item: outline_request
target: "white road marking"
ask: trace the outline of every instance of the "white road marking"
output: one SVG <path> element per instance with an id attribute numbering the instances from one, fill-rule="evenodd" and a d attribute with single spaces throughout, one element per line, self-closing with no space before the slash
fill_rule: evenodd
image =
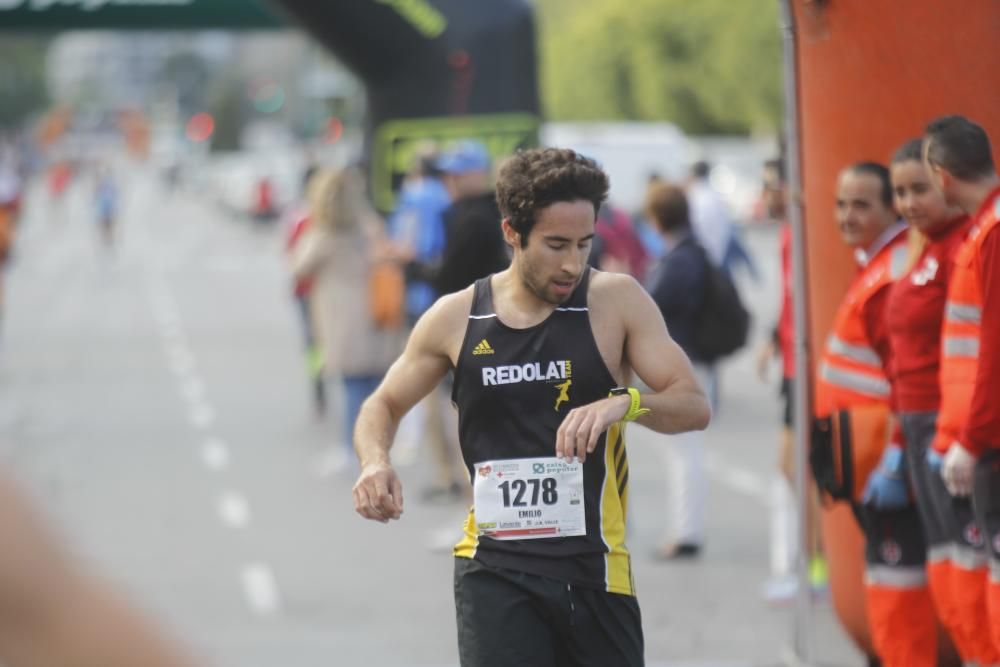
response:
<path id="1" fill-rule="evenodd" d="M 749 496 L 765 505 L 771 505 L 771 494 L 769 485 L 757 475 L 744 469 L 736 468 L 726 464 L 716 455 L 707 452 L 705 459 L 707 472 L 718 482 L 739 493 Z"/>
<path id="2" fill-rule="evenodd" d="M 227 491 L 222 494 L 216 501 L 217 511 L 221 520 L 229 527 L 238 529 L 246 527 L 251 522 L 251 514 L 249 504 L 245 497 L 237 492 Z"/>
<path id="3" fill-rule="evenodd" d="M 183 337 L 183 333 L 179 323 L 175 322 L 172 323 L 160 325 L 159 330 L 160 335 L 166 341 L 171 343 L 180 341 Z"/>
<path id="4" fill-rule="evenodd" d="M 189 416 L 191 422 L 195 427 L 206 430 L 214 424 L 215 418 L 215 414 L 213 408 L 206 402 L 199 402 L 192 405 Z"/>
<path id="5" fill-rule="evenodd" d="M 168 361 L 171 371 L 175 374 L 181 376 L 187 376 L 194 372 L 195 364 L 195 360 L 194 356 L 185 346 L 177 345 L 171 345 L 167 347 Z"/>
<path id="6" fill-rule="evenodd" d="M 247 602 L 252 611 L 260 615 L 269 615 L 277 612 L 280 607 L 280 596 L 275 578 L 270 568 L 265 563 L 252 563 L 243 567 L 241 577 Z"/>
<path id="7" fill-rule="evenodd" d="M 203 444 L 201 452 L 202 459 L 205 465 L 210 469 L 218 471 L 224 469 L 228 466 L 230 458 L 228 448 L 223 440 L 216 438 L 210 438 Z"/>
<path id="8" fill-rule="evenodd" d="M 204 384 L 199 377 L 193 375 L 185 378 L 180 381 L 180 391 L 183 397 L 191 403 L 196 404 L 204 401 L 205 397 L 205 389 Z"/>

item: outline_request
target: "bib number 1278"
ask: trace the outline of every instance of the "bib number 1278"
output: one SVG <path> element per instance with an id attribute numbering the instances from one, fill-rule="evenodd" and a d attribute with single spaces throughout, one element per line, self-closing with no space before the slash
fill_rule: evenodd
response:
<path id="1" fill-rule="evenodd" d="M 557 480 L 551 477 L 542 478 L 516 479 L 502 482 L 497 488 L 501 491 L 503 507 L 534 507 L 538 505 L 540 500 L 545 505 L 555 505 L 558 501 Z M 525 497 L 529 492 L 530 488 L 530 497 Z"/>
<path id="2" fill-rule="evenodd" d="M 566 537 L 586 535 L 586 514 L 584 504 L 583 465 L 578 462 L 568 463 L 555 457 L 497 460 L 477 462 L 474 467 L 474 515 L 478 534 L 497 540 L 539 539 L 553 537 Z"/>

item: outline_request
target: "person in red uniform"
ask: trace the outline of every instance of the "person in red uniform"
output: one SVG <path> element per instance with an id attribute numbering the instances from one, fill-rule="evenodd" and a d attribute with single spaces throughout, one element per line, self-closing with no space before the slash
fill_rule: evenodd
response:
<path id="1" fill-rule="evenodd" d="M 951 558 L 959 537 L 950 529 L 956 522 L 947 518 L 952 514 L 951 502 L 939 474 L 926 464 L 936 433 L 936 425 L 941 404 L 940 370 L 942 325 L 948 286 L 952 275 L 956 250 L 966 236 L 971 225 L 969 218 L 957 207 L 949 206 L 933 186 L 922 158 L 922 139 L 914 139 L 903 145 L 892 158 L 891 175 L 896 208 L 910 226 L 912 239 L 910 269 L 891 289 L 886 313 L 894 362 L 892 375 L 896 409 L 906 440 L 905 463 L 901 451 L 886 452 L 897 465 L 877 470 L 868 483 L 882 495 L 895 496 L 900 502 L 908 500 L 907 481 L 911 484 L 926 543 L 928 585 L 937 613 L 966 661 L 990 664 L 976 647 L 977 639 L 963 635 L 957 612 L 951 600 Z"/>
<path id="2" fill-rule="evenodd" d="M 903 478 L 902 433 L 898 426 L 890 430 L 889 409 L 894 403 L 891 380 L 894 366 L 886 316 L 890 287 L 905 272 L 909 251 L 904 224 L 897 220 L 888 168 L 871 162 L 854 165 L 841 173 L 837 190 L 837 218 L 844 243 L 854 248 L 860 268 L 840 306 L 818 367 L 815 413 L 820 431 L 825 421 L 828 432 L 838 431 L 841 445 L 852 440 L 857 472 L 865 470 L 864 460 L 883 454 L 880 464 L 867 481 L 859 504 L 852 494 L 852 503 L 866 538 L 865 601 L 874 648 L 885 667 L 934 667 L 936 663 L 936 616 L 926 587 L 925 548 L 921 525 L 905 484 L 894 483 Z"/>
<path id="3" fill-rule="evenodd" d="M 949 445 L 942 464 L 942 476 L 949 492 L 956 497 L 972 497 L 973 507 L 989 553 L 989 576 L 986 594 L 990 634 L 996 649 L 1000 649 L 1000 404 L 996 398 L 1000 392 L 1000 244 L 1000 185 L 988 137 L 982 127 L 962 116 L 953 115 L 935 119 L 926 127 L 922 153 L 936 187 L 950 204 L 957 205 L 972 216 L 977 229 L 970 256 L 975 279 L 962 312 L 979 323 L 979 336 L 962 340 L 978 358 L 968 417 L 962 435 Z"/>
<path id="4" fill-rule="evenodd" d="M 763 170 L 762 202 L 766 208 L 767 219 L 779 221 L 779 243 L 781 278 L 780 312 L 771 337 L 764 341 L 757 355 L 757 372 L 761 380 L 767 382 L 769 365 L 780 355 L 782 371 L 780 394 L 783 400 L 782 425 L 778 456 L 779 469 L 787 485 L 789 497 L 795 482 L 795 456 L 792 431 L 795 370 L 794 347 L 792 244 L 792 229 L 786 217 L 788 193 L 783 159 L 777 158 L 766 161 Z M 807 501 L 807 545 L 810 583 L 815 592 L 822 592 L 828 584 L 827 566 L 821 547 L 818 495 L 810 488 Z M 797 578 L 782 568 L 789 567 L 791 551 L 786 544 L 772 544 L 772 567 L 775 576 L 764 585 L 764 596 L 771 602 L 776 603 L 793 599 L 797 589 Z M 782 521 L 788 512 L 781 500 L 775 499 L 775 507 L 778 513 L 773 520 Z"/>

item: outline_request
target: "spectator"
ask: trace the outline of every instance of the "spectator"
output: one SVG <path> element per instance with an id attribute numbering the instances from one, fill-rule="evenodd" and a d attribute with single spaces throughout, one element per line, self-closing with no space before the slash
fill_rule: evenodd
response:
<path id="1" fill-rule="evenodd" d="M 648 217 L 662 236 L 666 253 L 653 269 L 647 288 L 662 313 L 671 336 L 692 360 L 696 377 L 704 391 L 711 383 L 710 366 L 695 356 L 693 346 L 696 330 L 696 319 L 704 301 L 708 274 L 707 252 L 694 237 L 687 199 L 681 188 L 661 181 L 651 186 L 647 194 L 646 207 Z M 671 539 L 656 552 L 661 559 L 691 558 L 699 555 L 703 543 L 704 509 L 706 486 L 702 431 L 693 431 L 672 436 L 666 449 Z"/>
<path id="2" fill-rule="evenodd" d="M 711 184 L 709 178 L 711 167 L 706 161 L 699 161 L 693 165 L 687 191 L 694 234 L 703 247 L 707 250 L 714 264 L 731 274 L 738 263 L 742 263 L 755 281 L 759 281 L 759 272 L 752 258 L 741 240 L 738 229 L 723 198 Z"/>
<path id="3" fill-rule="evenodd" d="M 625 273 L 641 279 L 645 276 L 649 256 L 631 218 L 623 211 L 605 202 L 599 210 L 595 227 L 595 240 L 589 262 L 593 266 L 602 270 L 619 273 Z"/>
<path id="4" fill-rule="evenodd" d="M 480 278 L 505 269 L 510 262 L 500 225 L 501 217 L 491 185 L 491 167 L 489 154 L 480 142 L 464 141 L 443 156 L 438 165 L 442 172 L 445 185 L 452 199 L 452 205 L 444 212 L 445 230 L 445 248 L 435 281 L 439 294 L 443 295 L 464 289 Z"/>
<path id="5" fill-rule="evenodd" d="M 380 221 L 367 203 L 363 176 L 356 169 L 348 168 L 341 171 L 321 170 L 312 179 L 309 189 L 310 210 L 313 222 L 293 250 L 293 271 L 297 280 L 310 277 L 314 280 L 310 295 L 310 309 L 317 338 L 324 357 L 327 377 L 338 373 L 342 379 L 345 392 L 343 451 L 334 468 L 346 469 L 353 458 L 351 447 L 353 426 L 362 402 L 376 388 L 401 346 L 403 331 L 377 328 L 368 301 L 369 277 L 384 241 Z"/>
<path id="6" fill-rule="evenodd" d="M 104 164 L 98 171 L 95 195 L 98 225 L 102 242 L 106 249 L 111 249 L 114 244 L 119 205 L 119 190 L 110 167 Z"/>
<path id="7" fill-rule="evenodd" d="M 322 417 L 326 412 L 327 405 L 325 383 L 323 375 L 323 358 L 316 339 L 310 308 L 310 295 L 313 285 L 312 276 L 294 279 L 293 294 L 299 314 L 303 334 L 307 369 L 312 390 L 314 410 L 317 416 Z M 290 257 L 301 239 L 313 222 L 307 202 L 303 203 L 290 212 L 287 225 L 286 252 Z M 310 181 L 317 171 L 317 167 L 311 166 L 305 170 L 303 178 L 303 189 L 307 194 Z"/>
<path id="8" fill-rule="evenodd" d="M 757 371 L 762 382 L 766 382 L 770 365 L 776 358 L 781 357 L 782 372 L 780 392 L 783 401 L 781 434 L 779 443 L 778 464 L 781 475 L 776 481 L 772 502 L 772 524 L 774 531 L 771 543 L 772 578 L 764 584 L 764 597 L 772 602 L 783 602 L 793 599 L 799 585 L 792 569 L 793 558 L 797 550 L 796 529 L 798 525 L 794 498 L 791 494 L 795 479 L 795 456 L 792 427 L 795 372 L 794 356 L 792 249 L 791 227 L 786 217 L 787 189 L 783 160 L 775 159 L 764 163 L 762 199 L 768 219 L 779 223 L 781 282 L 780 312 L 771 336 L 762 344 L 757 357 Z M 807 500 L 809 567 L 810 582 L 815 592 L 824 591 L 828 584 L 827 565 L 821 549 L 818 497 L 811 482 Z"/>
<path id="9" fill-rule="evenodd" d="M 412 172 L 408 175 L 399 192 L 397 206 L 389 220 L 389 233 L 402 259 L 425 265 L 439 263 L 444 248 L 445 236 L 443 212 L 452 203 L 448 192 L 441 180 L 441 174 L 436 165 L 437 155 L 426 149 L 415 160 Z M 431 282 L 413 275 L 408 275 L 406 303 L 407 318 L 412 325 L 434 301 L 437 295 Z"/>

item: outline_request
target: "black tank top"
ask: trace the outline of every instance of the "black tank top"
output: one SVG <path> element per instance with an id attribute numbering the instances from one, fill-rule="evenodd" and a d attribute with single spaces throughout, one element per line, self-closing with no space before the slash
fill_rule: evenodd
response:
<path id="1" fill-rule="evenodd" d="M 476 281 L 473 302 L 456 368 L 452 398 L 458 409 L 461 450 L 472 480 L 474 463 L 486 461 L 555 456 L 556 432 L 570 409 L 605 398 L 616 383 L 599 353 L 590 325 L 587 301 L 589 270 L 568 300 L 540 324 L 524 329 L 513 329 L 499 320 L 493 305 L 491 277 Z M 628 482 L 628 467 L 622 425 L 616 424 L 600 437 L 596 450 L 588 456 L 583 467 L 586 535 L 525 540 L 498 540 L 477 534 L 473 507 L 465 524 L 465 534 L 454 550 L 457 557 L 474 558 L 488 565 L 521 571 L 622 594 L 634 595 L 630 558 L 624 543 Z"/>

